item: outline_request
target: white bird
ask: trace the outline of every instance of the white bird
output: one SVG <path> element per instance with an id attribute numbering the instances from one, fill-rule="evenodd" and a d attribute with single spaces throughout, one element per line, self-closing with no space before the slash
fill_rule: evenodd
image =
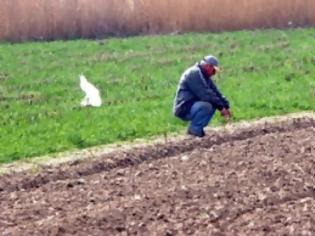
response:
<path id="1" fill-rule="evenodd" d="M 81 106 L 89 106 L 100 107 L 102 103 L 99 90 L 92 84 L 89 82 L 83 74 L 81 74 L 80 77 L 80 85 L 81 89 L 85 92 L 85 96 L 81 102 Z"/>

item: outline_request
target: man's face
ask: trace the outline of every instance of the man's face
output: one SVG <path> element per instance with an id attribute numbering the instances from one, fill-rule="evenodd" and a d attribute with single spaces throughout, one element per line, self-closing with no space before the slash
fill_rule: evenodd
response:
<path id="1" fill-rule="evenodd" d="M 213 65 L 205 64 L 204 68 L 209 78 L 212 76 L 214 76 L 216 74 L 216 70 L 214 66 Z"/>

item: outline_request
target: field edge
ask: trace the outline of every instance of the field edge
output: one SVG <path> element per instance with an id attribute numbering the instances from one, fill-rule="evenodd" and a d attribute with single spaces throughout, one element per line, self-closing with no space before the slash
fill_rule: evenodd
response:
<path id="1" fill-rule="evenodd" d="M 207 135 L 205 139 L 193 138 L 189 137 L 182 132 L 174 134 L 167 134 L 146 139 L 137 139 L 130 142 L 123 142 L 78 150 L 64 152 L 27 159 L 21 160 L 15 162 L 2 164 L 0 166 L 0 176 L 6 174 L 24 172 L 38 173 L 44 169 L 57 167 L 63 164 L 80 163 L 85 161 L 102 159 L 118 153 L 126 153 L 141 149 L 152 149 L 149 147 L 159 146 L 159 150 L 167 149 L 173 145 L 178 146 L 181 142 L 185 142 L 191 138 L 193 145 L 190 149 L 202 146 L 202 140 L 208 139 L 212 136 L 232 135 L 238 131 L 247 129 L 254 130 L 264 129 L 270 126 L 276 127 L 282 123 L 298 123 L 302 119 L 309 119 L 315 123 L 315 112 L 300 112 L 298 113 L 293 113 L 285 115 L 267 117 L 254 120 L 250 120 L 227 124 L 223 126 L 215 127 L 209 127 L 206 129 Z M 188 150 L 176 150 L 180 152 L 184 152 Z"/>

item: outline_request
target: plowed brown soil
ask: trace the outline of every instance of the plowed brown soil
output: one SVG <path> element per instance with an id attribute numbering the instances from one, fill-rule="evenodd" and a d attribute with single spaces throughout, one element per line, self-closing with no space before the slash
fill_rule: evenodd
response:
<path id="1" fill-rule="evenodd" d="M 274 123 L 264 124 L 259 127 L 237 129 L 232 132 L 224 131 L 210 131 L 204 139 L 191 138 L 113 152 L 94 159 L 86 160 L 79 160 L 57 166 L 45 167 L 40 173 L 34 174 L 26 172 L 6 174 L 0 177 L 0 235 L 315 235 L 315 120 L 310 118 L 303 118 Z"/>

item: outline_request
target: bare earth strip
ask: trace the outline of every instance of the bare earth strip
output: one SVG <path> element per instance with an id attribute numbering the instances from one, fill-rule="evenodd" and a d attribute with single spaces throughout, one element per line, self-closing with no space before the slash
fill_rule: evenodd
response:
<path id="1" fill-rule="evenodd" d="M 204 139 L 182 137 L 154 142 L 150 144 L 125 147 L 115 151 L 99 154 L 94 158 L 77 160 L 59 165 L 43 166 L 39 173 L 33 174 L 29 172 L 8 173 L 0 177 L 0 235 L 255 235 L 315 235 L 315 120 L 313 114 L 305 114 L 288 118 L 280 118 L 248 124 L 238 124 L 228 128 L 210 129 Z"/>

